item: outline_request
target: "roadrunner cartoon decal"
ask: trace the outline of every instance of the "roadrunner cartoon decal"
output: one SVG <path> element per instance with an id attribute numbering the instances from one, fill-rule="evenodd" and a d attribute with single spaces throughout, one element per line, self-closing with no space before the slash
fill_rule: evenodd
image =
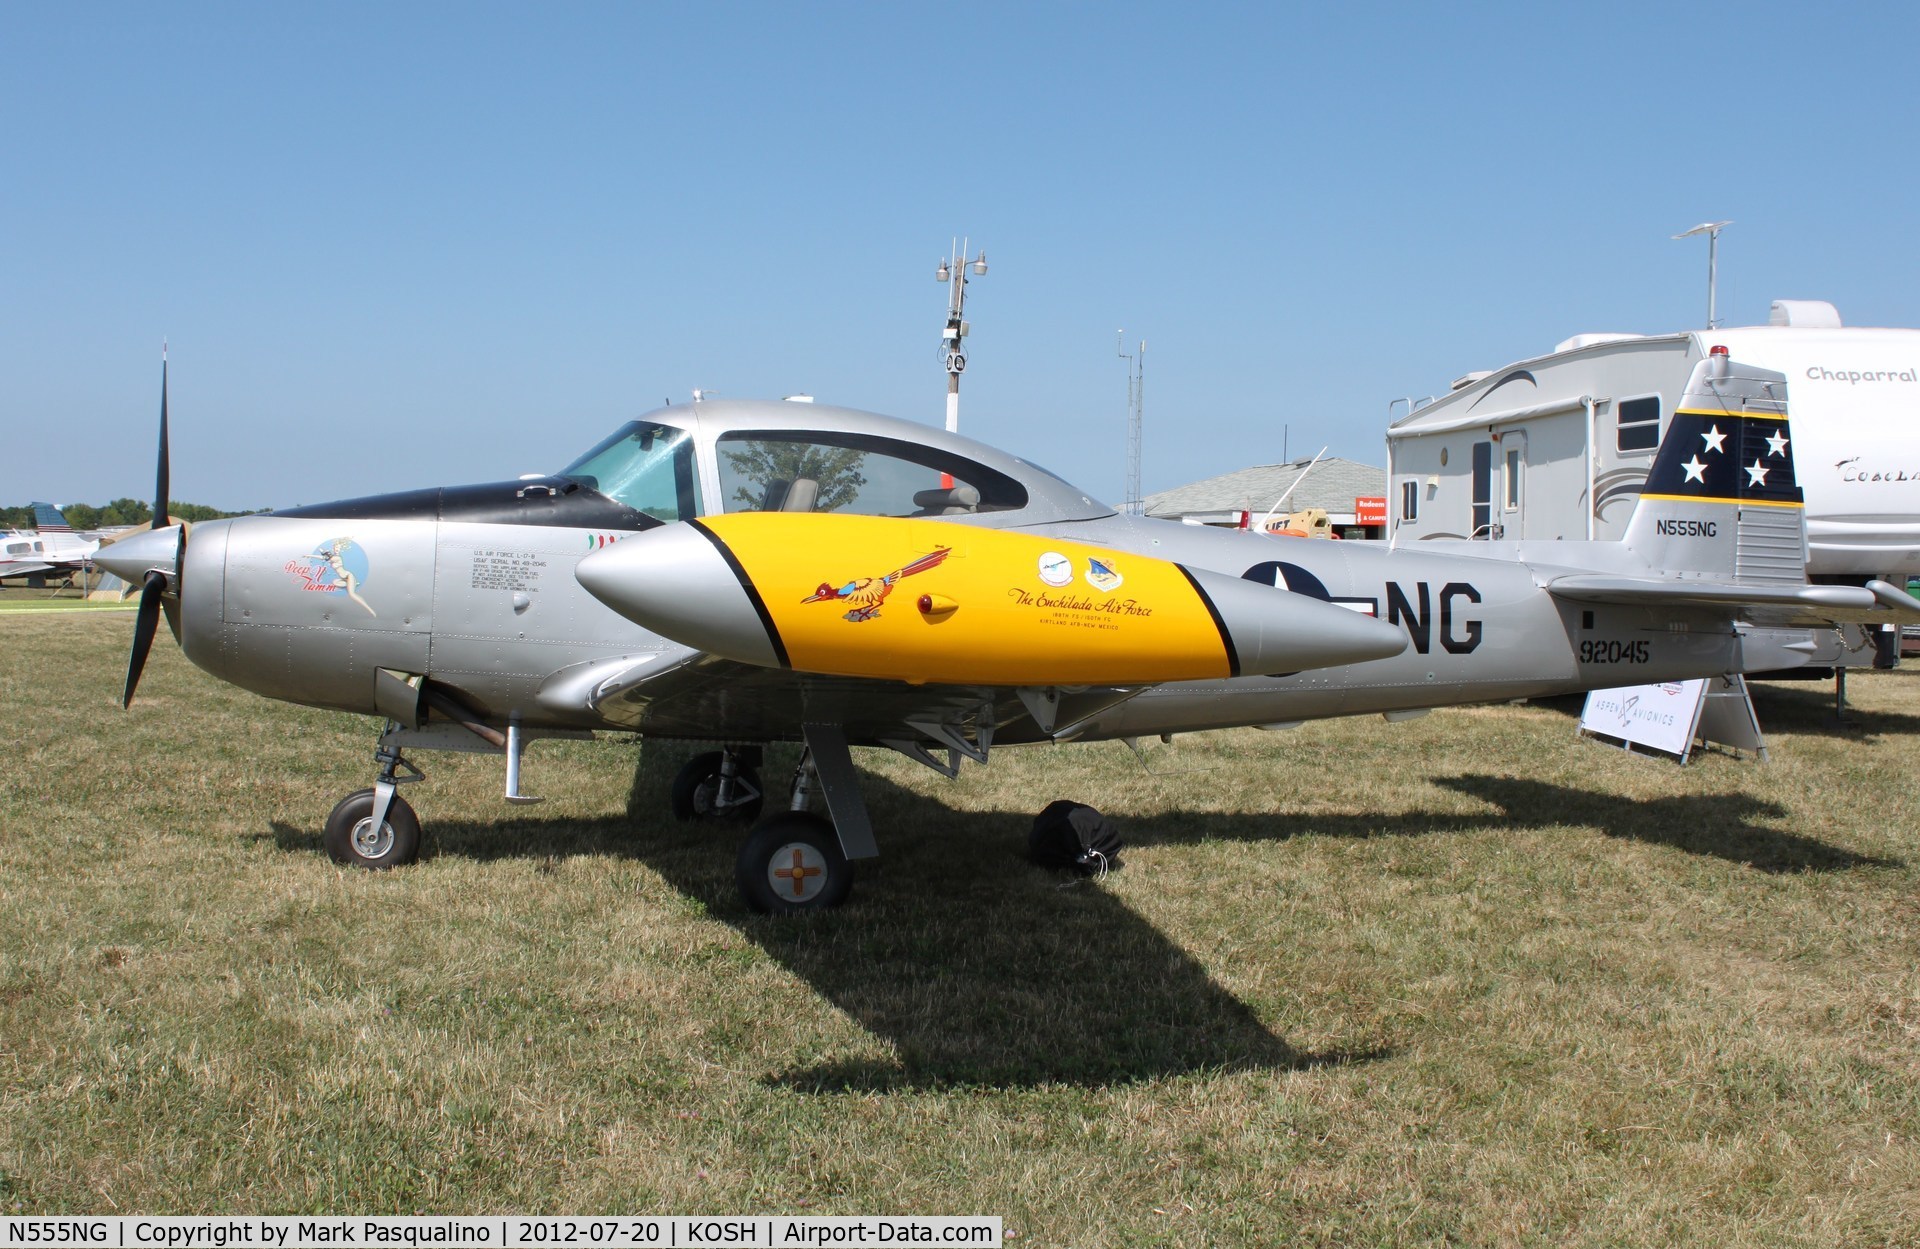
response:
<path id="1" fill-rule="evenodd" d="M 897 581 L 905 577 L 929 570 L 943 563 L 952 550 L 948 546 L 939 548 L 880 578 L 858 578 L 837 588 L 822 582 L 817 591 L 802 601 L 808 603 L 823 601 L 845 602 L 851 609 L 842 617 L 849 622 L 860 623 L 879 617 L 881 606 Z"/>

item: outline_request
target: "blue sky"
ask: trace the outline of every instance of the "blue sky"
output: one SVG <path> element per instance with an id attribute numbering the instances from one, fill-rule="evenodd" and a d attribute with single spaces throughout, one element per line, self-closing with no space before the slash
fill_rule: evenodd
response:
<path id="1" fill-rule="evenodd" d="M 1388 404 L 1593 330 L 1667 331 L 1704 322 L 1705 241 L 1668 238 L 1703 219 L 1734 218 L 1721 243 L 1720 312 L 1732 324 L 1764 322 L 1771 298 L 1829 298 L 1850 324 L 1919 326 L 1914 68 L 1920 6 L 842 5 L 109 5 L 14 3 L 0 12 L 0 503 L 150 495 L 160 340 L 172 342 L 175 497 L 230 508 L 272 506 L 557 468 L 621 421 L 702 386 L 736 398 L 794 393 L 939 423 L 945 388 L 937 348 L 945 297 L 932 272 L 955 234 L 986 247 L 991 271 L 969 289 L 972 364 L 962 385 L 962 431 L 1038 460 L 1110 501 L 1123 495 L 1126 380 L 1114 330 L 1147 340 L 1145 482 L 1149 491 L 1256 463 L 1319 449 L 1378 463 Z"/>

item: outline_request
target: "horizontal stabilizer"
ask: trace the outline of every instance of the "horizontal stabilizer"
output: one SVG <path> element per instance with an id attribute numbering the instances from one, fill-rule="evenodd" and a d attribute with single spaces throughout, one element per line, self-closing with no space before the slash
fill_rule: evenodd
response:
<path id="1" fill-rule="evenodd" d="M 1810 627 L 1843 624 L 1920 623 L 1920 601 L 1892 584 L 1875 580 L 1864 586 L 1824 585 L 1773 585 L 1692 580 L 1674 581 L 1596 574 L 1575 574 L 1553 580 L 1544 587 L 1555 597 L 1576 602 L 1633 606 L 1733 608 L 1756 623 Z"/>

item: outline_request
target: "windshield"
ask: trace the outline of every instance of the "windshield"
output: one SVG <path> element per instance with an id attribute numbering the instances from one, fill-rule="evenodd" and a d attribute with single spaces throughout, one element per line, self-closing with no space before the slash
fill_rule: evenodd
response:
<path id="1" fill-rule="evenodd" d="M 667 522 L 694 519 L 700 514 L 700 499 L 691 432 L 676 427 L 641 421 L 631 421 L 564 469 L 560 475 L 614 499 L 646 515 Z"/>

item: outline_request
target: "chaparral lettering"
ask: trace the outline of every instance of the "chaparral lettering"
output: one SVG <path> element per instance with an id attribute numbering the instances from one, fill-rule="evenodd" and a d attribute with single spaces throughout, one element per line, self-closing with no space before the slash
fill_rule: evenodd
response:
<path id="1" fill-rule="evenodd" d="M 1887 382 L 1898 382 L 1913 383 L 1920 375 L 1920 369 L 1865 371 L 1831 370 L 1818 366 L 1811 366 L 1806 371 L 1806 377 L 1811 380 L 1843 382 L 1850 385 L 1864 383 Z"/>

